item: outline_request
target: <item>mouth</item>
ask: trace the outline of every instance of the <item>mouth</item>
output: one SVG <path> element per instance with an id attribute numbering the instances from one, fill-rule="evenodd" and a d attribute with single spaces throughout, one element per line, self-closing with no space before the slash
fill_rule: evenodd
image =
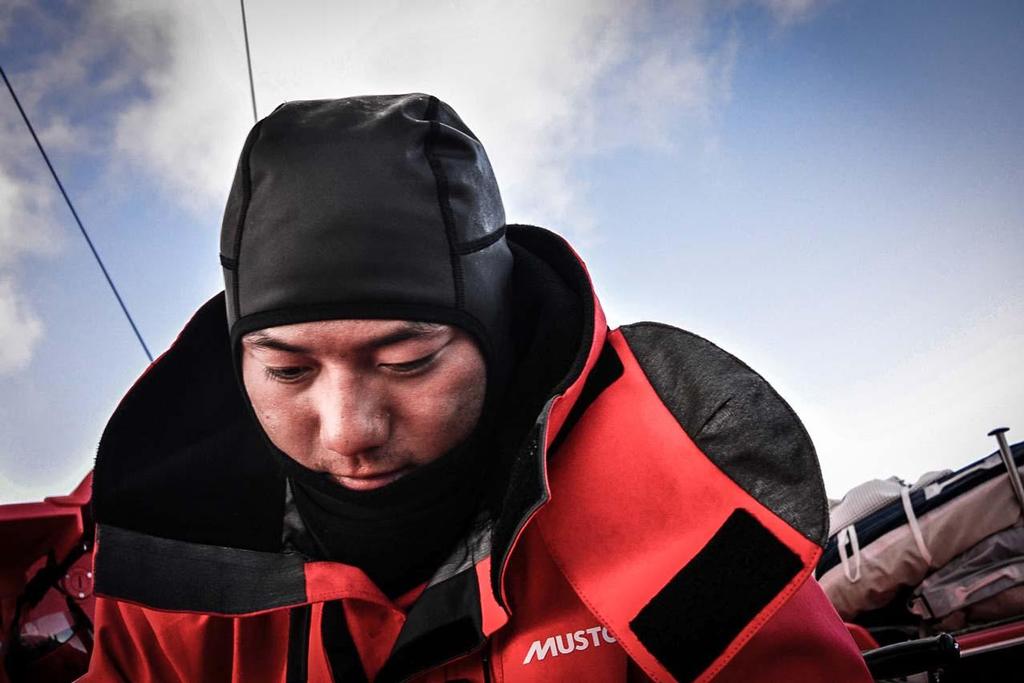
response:
<path id="1" fill-rule="evenodd" d="M 371 490 L 385 486 L 397 480 L 406 474 L 411 468 L 407 467 L 404 467 L 394 470 L 382 473 L 374 473 L 344 476 L 342 475 L 333 475 L 332 478 L 338 483 L 347 488 L 354 490 Z"/>

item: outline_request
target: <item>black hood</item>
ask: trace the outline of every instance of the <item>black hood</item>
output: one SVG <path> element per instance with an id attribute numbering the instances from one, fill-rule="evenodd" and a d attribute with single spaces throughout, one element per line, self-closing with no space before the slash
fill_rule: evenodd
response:
<path id="1" fill-rule="evenodd" d="M 504 238 L 504 212 L 498 187 L 483 146 L 453 110 L 435 97 L 419 94 L 288 102 L 254 126 L 243 149 L 225 212 L 221 240 L 228 322 L 234 346 L 246 332 L 277 325 L 336 318 L 402 319 L 454 324 L 470 332 L 480 343 L 491 373 L 498 371 L 500 385 L 508 362 L 510 280 L 513 258 Z"/>

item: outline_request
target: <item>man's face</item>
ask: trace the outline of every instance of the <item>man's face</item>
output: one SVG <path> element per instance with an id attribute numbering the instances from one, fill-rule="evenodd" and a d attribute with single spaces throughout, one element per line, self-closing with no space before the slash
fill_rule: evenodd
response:
<path id="1" fill-rule="evenodd" d="M 244 385 L 260 423 L 274 445 L 308 469 L 324 472 L 339 484 L 352 489 L 369 490 L 389 484 L 415 468 L 435 460 L 470 436 L 480 417 L 487 385 L 484 359 L 471 337 L 459 328 L 446 325 L 387 320 L 329 320 L 273 327 L 248 334 L 242 339 L 242 369 Z"/>

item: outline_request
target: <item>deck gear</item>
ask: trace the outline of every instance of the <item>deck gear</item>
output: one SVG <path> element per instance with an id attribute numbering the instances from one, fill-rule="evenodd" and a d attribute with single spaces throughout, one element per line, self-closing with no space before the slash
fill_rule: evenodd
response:
<path id="1" fill-rule="evenodd" d="M 847 497 L 832 509 L 832 532 L 817 570 L 818 580 L 844 620 L 855 620 L 860 614 L 885 607 L 902 591 L 912 590 L 930 574 L 990 535 L 1021 523 L 1022 515 L 1000 453 L 996 451 L 958 471 L 928 474 L 911 487 L 893 482 L 887 499 L 881 491 L 887 482 L 871 482 L 853 489 Z M 1024 466 L 1024 443 L 1017 443 L 1011 449 L 1018 467 Z M 873 490 L 881 506 L 873 509 L 862 502 L 870 497 L 865 488 Z M 850 512 L 848 502 L 860 509 L 860 515 Z"/>

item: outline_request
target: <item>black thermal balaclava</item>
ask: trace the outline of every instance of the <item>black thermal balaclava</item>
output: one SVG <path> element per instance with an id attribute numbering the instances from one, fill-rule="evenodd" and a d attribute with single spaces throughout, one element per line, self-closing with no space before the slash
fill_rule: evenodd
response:
<path id="1" fill-rule="evenodd" d="M 396 319 L 454 324 L 470 333 L 479 344 L 487 365 L 487 394 L 482 425 L 489 424 L 514 364 L 510 318 L 512 255 L 504 237 L 504 209 L 484 147 L 450 107 L 431 95 L 413 94 L 284 103 L 254 127 L 246 140 L 226 207 L 220 245 L 235 369 L 241 382 L 241 338 L 249 332 L 274 326 L 328 319 Z M 294 490 L 294 500 L 323 557 L 358 565 L 390 593 L 409 587 L 437 562 L 438 552 L 448 550 L 475 514 L 477 502 L 466 487 L 480 488 L 483 453 L 466 453 L 484 443 L 479 425 L 472 439 L 433 463 L 378 491 L 353 492 L 299 465 L 266 441 L 282 459 Z"/>

